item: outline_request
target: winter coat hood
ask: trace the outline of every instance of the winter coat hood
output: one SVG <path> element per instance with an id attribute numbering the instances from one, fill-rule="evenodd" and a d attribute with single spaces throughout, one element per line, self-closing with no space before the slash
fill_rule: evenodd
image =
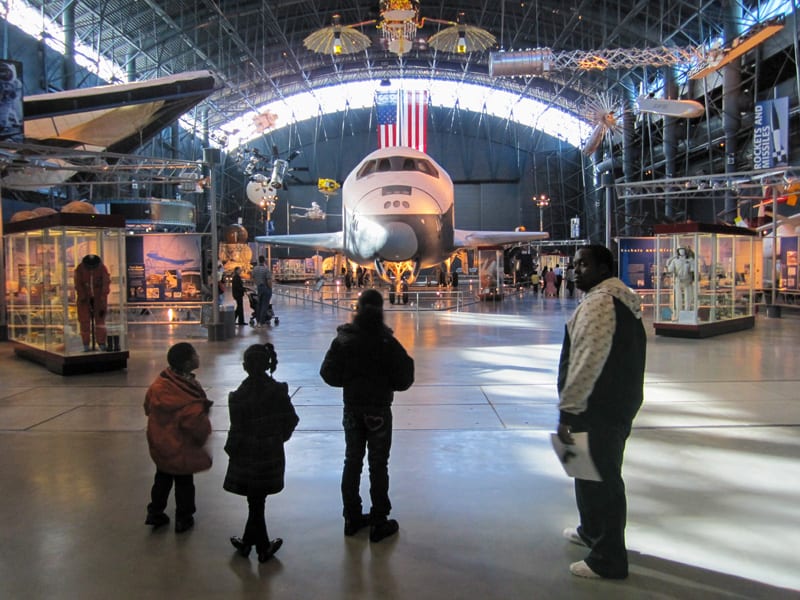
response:
<path id="1" fill-rule="evenodd" d="M 184 376 L 168 368 L 161 372 L 148 389 L 144 404 L 144 411 L 148 418 L 147 437 L 151 456 L 159 470 L 173 475 L 189 474 L 209 469 L 211 465 L 211 458 L 204 446 L 211 432 L 211 426 L 208 414 L 212 402 L 208 400 L 203 389 L 193 376 Z"/>
<path id="2" fill-rule="evenodd" d="M 600 293 L 609 295 L 617 299 L 625 305 L 634 315 L 638 319 L 642 319 L 641 304 L 641 300 L 638 294 L 627 286 L 618 277 L 611 277 L 600 282 L 589 291 L 587 295 L 590 294 Z"/>

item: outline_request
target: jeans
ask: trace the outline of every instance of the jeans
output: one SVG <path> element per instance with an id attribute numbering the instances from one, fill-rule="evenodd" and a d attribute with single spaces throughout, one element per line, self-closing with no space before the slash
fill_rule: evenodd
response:
<path id="1" fill-rule="evenodd" d="M 272 288 L 264 284 L 259 284 L 258 289 L 258 311 L 257 320 L 259 324 L 266 324 L 268 320 L 269 309 L 269 305 L 271 301 L 272 293 Z"/>
<path id="2" fill-rule="evenodd" d="M 380 409 L 355 410 L 344 408 L 343 421 L 346 447 L 341 486 L 343 505 L 343 515 L 347 520 L 359 518 L 362 513 L 362 501 L 359 491 L 364 456 L 368 450 L 371 508 L 370 513 L 373 521 L 385 519 L 391 511 L 391 505 L 388 494 L 389 484 L 388 465 L 392 436 L 392 415 L 390 407 Z"/>
<path id="3" fill-rule="evenodd" d="M 175 495 L 176 509 L 175 516 L 177 520 L 188 518 L 196 512 L 195 501 L 195 488 L 192 474 L 184 475 L 173 475 L 157 470 L 155 474 L 154 481 L 151 491 L 151 501 L 147 508 L 149 515 L 163 514 L 166 508 L 168 499 L 174 480 L 175 488 Z"/>

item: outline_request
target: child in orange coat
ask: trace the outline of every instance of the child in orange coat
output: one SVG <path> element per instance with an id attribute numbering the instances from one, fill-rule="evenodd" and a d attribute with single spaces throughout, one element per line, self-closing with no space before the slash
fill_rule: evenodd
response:
<path id="1" fill-rule="evenodd" d="M 159 374 L 147 391 L 144 406 L 145 413 L 148 417 L 147 436 L 150 454 L 156 466 L 156 471 L 145 523 L 156 529 L 169 523 L 169 517 L 164 513 L 174 481 L 176 508 L 175 533 L 182 533 L 194 526 L 195 494 L 193 474 L 211 468 L 212 460 L 204 446 L 211 432 L 209 409 L 212 404 L 192 372 L 199 367 L 199 357 L 194 347 L 190 343 L 182 342 L 172 346 L 167 353 L 168 367 Z"/>

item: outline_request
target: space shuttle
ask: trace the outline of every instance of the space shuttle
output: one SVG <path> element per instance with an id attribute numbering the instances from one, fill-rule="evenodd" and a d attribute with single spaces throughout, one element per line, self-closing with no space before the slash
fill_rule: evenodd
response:
<path id="1" fill-rule="evenodd" d="M 22 190 L 35 190 L 63 183 L 80 170 L 80 164 L 97 152 L 127 154 L 137 149 L 220 87 L 220 82 L 211 71 L 194 71 L 147 80 L 33 95 L 25 98 L 23 103 L 24 125 L 24 141 L 20 144 L 0 142 L 0 158 L 3 164 L 0 180 L 2 187 Z"/>
<path id="2" fill-rule="evenodd" d="M 395 146 L 378 149 L 366 156 L 346 178 L 342 187 L 342 230 L 338 232 L 255 237 L 256 241 L 275 246 L 302 247 L 341 254 L 357 265 L 375 270 L 383 280 L 390 282 L 392 275 L 399 281 L 403 276 L 412 284 L 421 269 L 438 266 L 448 261 L 459 251 L 464 249 L 534 241 L 548 238 L 545 232 L 475 231 L 455 229 L 454 224 L 454 186 L 448 173 L 428 155 L 411 147 Z"/>

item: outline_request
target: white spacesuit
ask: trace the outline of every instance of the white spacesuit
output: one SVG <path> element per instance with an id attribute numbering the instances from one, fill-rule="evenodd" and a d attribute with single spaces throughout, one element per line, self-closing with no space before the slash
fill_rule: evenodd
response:
<path id="1" fill-rule="evenodd" d="M 681 247 L 676 250 L 676 255 L 670 258 L 667 263 L 667 270 L 672 276 L 674 292 L 674 300 L 676 315 L 681 311 L 694 309 L 694 276 L 695 268 L 693 254 L 688 248 Z"/>
<path id="2" fill-rule="evenodd" d="M 22 84 L 17 77 L 16 68 L 14 64 L 0 60 L 0 138 L 5 138 L 12 134 L 20 134 L 22 130 L 22 113 L 21 109 L 22 99 Z"/>

